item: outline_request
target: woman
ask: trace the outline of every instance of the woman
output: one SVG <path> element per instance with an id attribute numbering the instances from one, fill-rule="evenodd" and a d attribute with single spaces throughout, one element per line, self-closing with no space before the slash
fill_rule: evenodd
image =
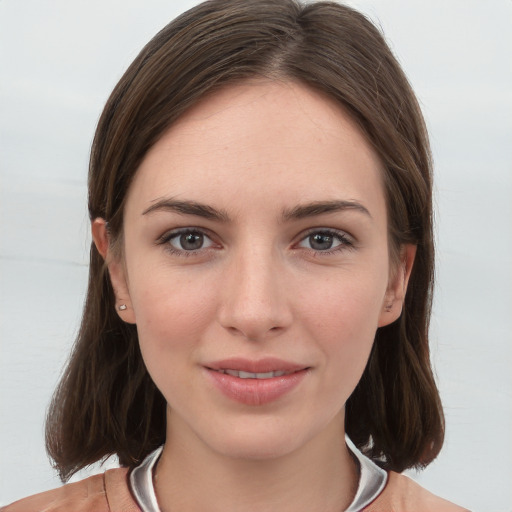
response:
<path id="1" fill-rule="evenodd" d="M 92 150 L 89 180 L 89 207 L 93 236 L 89 288 L 81 329 L 66 372 L 54 398 L 47 421 L 47 447 L 64 481 L 78 470 L 113 453 L 118 455 L 122 468 L 15 503 L 5 510 L 294 510 L 461 510 L 397 474 L 407 468 L 425 466 L 436 457 L 443 443 L 443 415 L 429 360 L 428 333 L 433 267 L 431 211 L 431 170 L 427 137 L 421 113 L 406 79 L 380 34 L 360 13 L 334 3 L 322 2 L 303 6 L 291 0 L 214 0 L 195 7 L 165 27 L 141 52 L 113 91 L 100 120 Z"/>

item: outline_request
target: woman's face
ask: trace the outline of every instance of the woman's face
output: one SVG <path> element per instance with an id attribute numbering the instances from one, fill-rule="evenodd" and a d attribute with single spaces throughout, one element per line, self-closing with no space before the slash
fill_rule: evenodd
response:
<path id="1" fill-rule="evenodd" d="M 168 427 L 174 438 L 191 441 L 214 452 L 236 457 L 256 458 L 275 457 L 297 450 L 314 440 L 343 433 L 344 405 L 362 375 L 378 327 L 394 321 L 400 313 L 405 277 L 403 272 L 390 272 L 385 201 L 379 160 L 349 117 L 332 102 L 302 85 L 262 81 L 227 87 L 194 106 L 151 148 L 138 170 L 127 197 L 124 221 L 124 261 L 110 261 L 110 270 L 117 298 L 129 308 L 119 314 L 127 321 L 136 323 L 143 356 L 149 372 L 169 404 Z"/>

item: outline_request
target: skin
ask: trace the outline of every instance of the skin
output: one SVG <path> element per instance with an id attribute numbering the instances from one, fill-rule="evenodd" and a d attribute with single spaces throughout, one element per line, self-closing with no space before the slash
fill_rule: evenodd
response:
<path id="1" fill-rule="evenodd" d="M 148 152 L 131 185 L 124 212 L 124 249 L 121 257 L 110 252 L 103 218 L 94 220 L 92 228 L 96 245 L 107 261 L 118 304 L 127 304 L 127 309 L 118 313 L 125 321 L 137 324 L 141 348 L 149 373 L 168 402 L 167 441 L 156 471 L 155 486 L 162 510 L 340 511 L 350 504 L 357 486 L 357 470 L 344 442 L 344 405 L 363 373 L 377 329 L 399 318 L 415 251 L 413 246 L 402 247 L 400 263 L 389 261 L 386 209 L 380 161 L 354 123 L 337 104 L 302 85 L 286 82 L 256 81 L 228 87 L 202 100 L 177 121 Z M 255 360 L 273 356 L 308 368 L 307 374 L 293 390 L 273 402 L 261 405 L 244 405 L 225 396 L 205 377 L 205 364 L 234 356 Z M 200 203 L 220 213 L 218 219 L 162 206 L 165 201 Z M 319 212 L 299 208 L 316 203 L 328 203 L 347 201 L 352 207 Z M 177 234 L 190 229 L 196 250 Z"/>

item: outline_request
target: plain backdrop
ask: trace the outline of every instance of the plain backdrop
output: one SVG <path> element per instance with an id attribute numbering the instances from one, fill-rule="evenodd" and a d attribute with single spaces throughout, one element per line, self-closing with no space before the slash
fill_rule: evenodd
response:
<path id="1" fill-rule="evenodd" d="M 79 322 L 87 278 L 89 239 L 86 205 L 86 178 L 89 150 L 96 122 L 110 91 L 142 46 L 173 17 L 197 2 L 181 0 L 0 0 L 0 504 L 60 485 L 45 454 L 43 428 L 45 410 L 69 352 Z M 429 126 L 435 162 L 437 243 L 437 285 L 431 334 L 432 356 L 446 412 L 446 445 L 437 461 L 423 472 L 410 475 L 432 491 L 478 512 L 512 511 L 512 371 L 512 109 L 512 0 L 356 0 L 347 2 L 363 11 L 381 26 L 417 92 Z"/>

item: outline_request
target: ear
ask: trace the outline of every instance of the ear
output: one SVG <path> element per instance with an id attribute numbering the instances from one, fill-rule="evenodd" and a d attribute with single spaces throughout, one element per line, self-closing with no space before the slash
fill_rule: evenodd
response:
<path id="1" fill-rule="evenodd" d="M 110 278 L 116 299 L 116 310 L 121 319 L 125 322 L 135 324 L 135 314 L 131 303 L 128 285 L 124 263 L 121 258 L 113 253 L 110 242 L 106 221 L 101 218 L 97 218 L 92 221 L 91 226 L 92 237 L 98 251 L 105 261 L 108 268 Z"/>
<path id="2" fill-rule="evenodd" d="M 401 314 L 406 294 L 408 283 L 412 270 L 417 248 L 417 246 L 412 244 L 403 244 L 400 249 L 400 260 L 397 266 L 391 273 L 381 312 L 379 319 L 378 327 L 382 327 L 390 324 L 399 318 Z"/>

